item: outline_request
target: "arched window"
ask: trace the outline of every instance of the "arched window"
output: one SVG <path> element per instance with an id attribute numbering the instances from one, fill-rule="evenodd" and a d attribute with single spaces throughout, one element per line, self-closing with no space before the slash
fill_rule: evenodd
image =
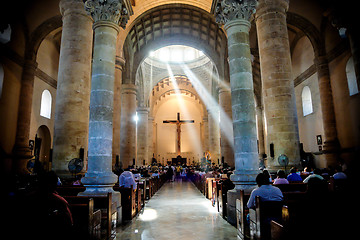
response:
<path id="1" fill-rule="evenodd" d="M 40 115 L 46 118 L 50 119 L 51 117 L 51 111 L 52 99 L 51 94 L 48 90 L 44 90 L 42 93 L 41 102 Z"/>
<path id="2" fill-rule="evenodd" d="M 359 90 L 355 73 L 354 65 L 353 61 L 353 57 L 350 57 L 348 61 L 346 67 L 346 72 L 348 85 L 350 97 L 351 96 L 356 94 L 359 93 Z"/>
<path id="3" fill-rule="evenodd" d="M 311 92 L 310 88 L 307 86 L 305 86 L 302 91 L 302 99 L 303 115 L 305 116 L 311 114 L 313 111 L 312 103 Z"/>

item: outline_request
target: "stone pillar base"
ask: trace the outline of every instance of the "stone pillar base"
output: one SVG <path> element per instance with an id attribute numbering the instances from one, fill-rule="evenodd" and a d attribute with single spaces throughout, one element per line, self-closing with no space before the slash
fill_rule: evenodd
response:
<path id="1" fill-rule="evenodd" d="M 114 184 L 110 185 L 106 185 L 108 186 L 102 185 L 83 185 L 87 188 L 84 192 L 80 192 L 77 196 L 96 197 L 107 197 L 108 193 L 108 192 L 112 192 L 112 202 L 116 202 L 117 210 L 117 224 L 121 224 L 122 222 L 122 214 L 121 197 L 121 193 L 113 190 L 113 188 L 112 188 Z"/>
<path id="2" fill-rule="evenodd" d="M 80 192 L 77 196 L 87 196 L 102 197 L 106 197 L 108 193 L 108 192 L 112 192 L 112 200 L 113 202 L 117 202 L 117 207 L 121 206 L 121 196 L 120 192 L 117 192 L 113 190 L 113 185 L 114 187 L 115 182 L 117 182 L 117 177 L 116 175 L 112 173 L 105 172 L 103 173 L 86 173 L 84 178 L 81 179 L 82 184 L 87 188 L 84 192 Z"/>
<path id="3" fill-rule="evenodd" d="M 240 190 L 242 189 L 246 191 L 249 189 L 253 189 L 256 184 L 256 177 L 259 173 L 259 170 L 235 170 L 233 174 L 230 176 L 230 180 L 235 184 L 235 188 L 238 190 Z"/>

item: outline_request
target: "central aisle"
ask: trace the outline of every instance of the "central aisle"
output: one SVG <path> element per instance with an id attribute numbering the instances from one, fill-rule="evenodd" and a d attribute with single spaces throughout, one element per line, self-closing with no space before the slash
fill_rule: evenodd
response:
<path id="1" fill-rule="evenodd" d="M 213 240 L 237 239 L 236 229 L 223 219 L 216 210 L 216 208 L 211 206 L 211 202 L 203 196 L 191 182 L 180 182 L 165 183 L 161 189 L 153 196 L 145 206 L 144 211 L 137 216 L 132 222 L 124 227 L 118 229 L 116 239 L 127 240 L 139 239 L 144 240 L 164 240 L 189 240 Z"/>

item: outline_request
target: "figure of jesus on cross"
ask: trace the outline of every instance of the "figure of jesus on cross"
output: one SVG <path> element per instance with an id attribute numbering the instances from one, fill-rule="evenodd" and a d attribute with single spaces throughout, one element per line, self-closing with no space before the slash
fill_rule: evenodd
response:
<path id="1" fill-rule="evenodd" d="M 176 124 L 177 130 L 177 140 L 176 144 L 177 148 L 177 155 L 180 156 L 181 152 L 181 125 L 187 123 L 194 123 L 194 120 L 180 120 L 180 114 L 178 111 L 177 116 L 177 120 L 164 120 L 163 123 L 165 123 Z"/>

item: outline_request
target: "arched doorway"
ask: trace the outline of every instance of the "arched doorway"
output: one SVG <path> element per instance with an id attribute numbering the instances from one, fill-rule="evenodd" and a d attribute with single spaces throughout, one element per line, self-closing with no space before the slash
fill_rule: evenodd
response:
<path id="1" fill-rule="evenodd" d="M 36 160 L 39 160 L 42 166 L 45 171 L 49 171 L 51 168 L 50 163 L 50 159 L 51 139 L 51 135 L 48 127 L 44 125 L 41 125 L 38 129 L 36 133 L 35 139 L 34 154 Z"/>

